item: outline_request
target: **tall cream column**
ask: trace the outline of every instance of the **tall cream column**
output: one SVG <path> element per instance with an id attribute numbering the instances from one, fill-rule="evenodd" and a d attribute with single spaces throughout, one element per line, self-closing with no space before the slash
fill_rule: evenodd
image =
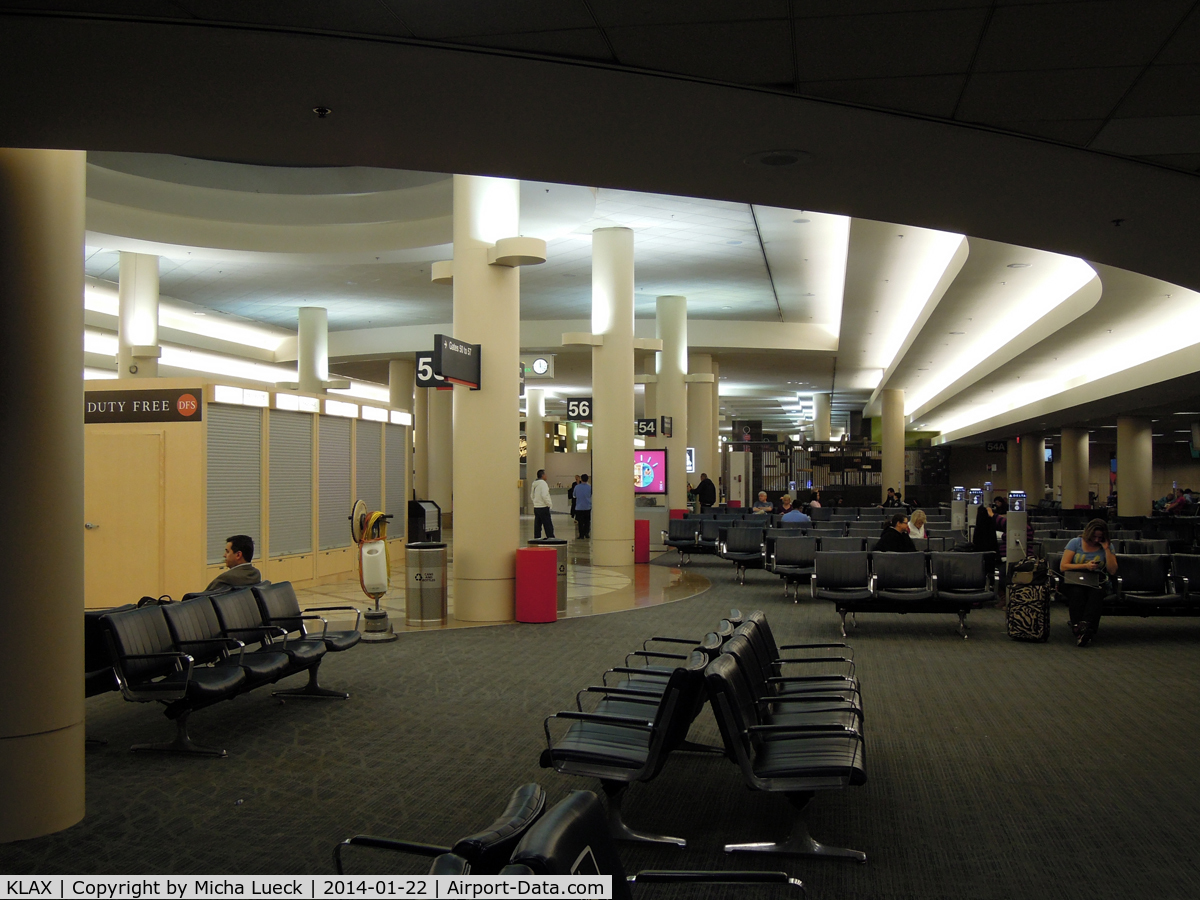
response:
<path id="1" fill-rule="evenodd" d="M 413 413 L 413 487 L 415 499 L 429 499 L 428 440 L 430 418 L 428 398 L 433 389 L 414 386 Z"/>
<path id="2" fill-rule="evenodd" d="M 1078 505 L 1088 504 L 1089 454 L 1089 433 L 1087 428 L 1071 428 L 1063 427 L 1061 438 L 1062 456 L 1061 463 L 1062 485 L 1062 509 L 1071 509 Z"/>
<path id="3" fill-rule="evenodd" d="M 659 296 L 656 300 L 656 335 L 663 343 L 663 349 L 657 353 L 657 371 L 656 400 L 658 415 L 670 417 L 672 421 L 672 438 L 660 437 L 659 446 L 667 449 L 667 505 L 669 509 L 686 509 L 688 476 L 686 471 L 687 419 L 688 412 L 686 376 L 688 369 L 687 326 L 687 298 L 682 296 Z"/>
<path id="4" fill-rule="evenodd" d="M 544 390 L 526 388 L 526 476 L 523 503 L 532 513 L 531 489 L 538 470 L 545 467 L 546 442 L 545 437 L 545 413 Z"/>
<path id="5" fill-rule="evenodd" d="M 389 399 L 392 406 L 407 410 L 412 414 L 414 407 L 415 361 L 398 359 L 389 361 Z M 416 425 L 415 415 L 405 448 L 405 491 L 402 504 L 394 495 L 394 490 L 389 486 L 389 510 L 398 517 L 394 522 L 405 523 L 407 518 L 407 500 L 414 496 L 412 492 L 413 448 L 411 437 Z M 393 530 L 398 534 L 401 529 L 397 526 Z"/>
<path id="6" fill-rule="evenodd" d="M 689 477 L 693 484 L 697 484 L 701 473 L 707 473 L 715 484 L 717 475 L 714 464 L 715 425 L 713 417 L 713 395 L 716 385 L 711 382 L 690 381 L 687 386 L 687 446 L 693 448 L 695 460 L 695 472 Z M 708 354 L 688 354 L 689 374 L 711 375 L 713 366 L 712 356 Z"/>
<path id="7" fill-rule="evenodd" d="M 826 392 L 814 393 L 814 441 L 831 441 L 831 394 Z M 885 485 L 895 487 L 895 483 L 889 482 L 884 478 Z M 901 420 L 901 433 L 903 430 L 903 424 Z M 903 414 L 903 409 L 901 404 L 901 417 Z M 901 444 L 903 439 L 901 434 Z"/>
<path id="8" fill-rule="evenodd" d="M 712 449 L 711 464 L 715 470 L 708 473 L 712 481 L 720 487 L 723 469 L 723 463 L 720 442 L 720 435 L 721 417 L 719 387 L 720 375 L 720 365 L 717 359 L 713 357 L 712 370 L 714 378 L 712 393 Z"/>
<path id="9" fill-rule="evenodd" d="M 599 566 L 631 566 L 633 562 L 634 511 L 632 422 L 633 416 L 634 235 L 630 228 L 604 228 L 593 231 L 592 266 L 592 333 L 603 341 L 592 349 L 593 416 L 592 445 L 593 476 L 592 563 Z"/>
<path id="10" fill-rule="evenodd" d="M 323 391 L 329 379 L 328 362 L 328 332 L 327 309 L 318 307 L 301 307 L 298 312 L 299 318 L 297 351 L 298 357 L 298 384 L 301 391 L 313 393 Z"/>
<path id="11" fill-rule="evenodd" d="M 426 442 L 427 499 L 437 503 L 442 512 L 443 524 L 455 528 L 455 556 L 457 562 L 458 542 L 457 522 L 453 520 L 454 474 L 455 468 L 454 464 L 455 446 L 453 432 L 453 399 L 451 390 L 429 388 L 427 392 L 428 416 L 428 426 Z"/>
<path id="12" fill-rule="evenodd" d="M 1015 436 L 1007 440 L 1006 471 L 1006 490 L 1018 490 L 1023 489 L 1021 462 L 1021 449 Z"/>
<path id="13" fill-rule="evenodd" d="M 1152 508 L 1152 423 L 1150 419 L 1137 417 L 1118 417 L 1117 422 L 1117 491 L 1119 516 L 1150 516 Z"/>
<path id="14" fill-rule="evenodd" d="M 488 249 L 499 240 L 519 235 L 520 182 L 514 180 L 454 175 L 453 268 L 454 338 L 481 346 L 481 390 L 475 391 L 460 387 L 454 388 L 454 492 L 468 507 L 485 503 L 487 515 L 467 515 L 455 522 L 455 615 L 465 621 L 509 621 L 515 616 L 515 553 L 519 545 L 519 363 L 520 289 L 519 268 L 488 264 Z"/>
<path id="15" fill-rule="evenodd" d="M 886 499 L 886 490 L 890 487 L 904 492 L 904 391 L 899 389 L 886 389 L 881 392 L 882 412 L 882 455 L 881 466 L 882 476 L 881 497 Z"/>
<path id="16" fill-rule="evenodd" d="M 84 586 L 82 367 L 85 154 L 80 151 L 0 149 L 0 372 L 7 399 L 0 407 L 0 456 L 5 464 L 3 533 L 7 547 L 20 548 L 20 563 L 9 566 L 5 576 L 4 625 L 9 638 L 0 661 L 0 843 L 60 832 L 84 817 L 84 749 L 83 630 Z M 31 539 L 30 523 L 44 521 L 48 509 L 59 524 L 53 540 Z"/>
<path id="17" fill-rule="evenodd" d="M 159 258 L 153 255 L 121 251 L 119 257 L 118 370 L 119 378 L 152 378 L 158 376 L 158 361 L 160 353 L 158 331 L 159 303 Z"/>
<path id="18" fill-rule="evenodd" d="M 1026 434 L 1021 436 L 1022 476 L 1022 483 L 1028 506 L 1034 507 L 1045 498 L 1045 443 L 1044 436 L 1039 434 Z"/>
<path id="19" fill-rule="evenodd" d="M 657 397 L 657 383 L 658 353 L 652 351 L 645 359 L 644 366 L 647 379 L 644 385 L 644 418 L 658 420 L 659 415 Z M 659 447 L 658 431 L 656 426 L 655 439 L 647 441 L 646 447 Z"/>

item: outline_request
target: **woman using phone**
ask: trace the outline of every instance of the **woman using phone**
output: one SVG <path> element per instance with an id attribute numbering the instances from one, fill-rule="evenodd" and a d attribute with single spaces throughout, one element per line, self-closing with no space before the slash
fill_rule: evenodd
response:
<path id="1" fill-rule="evenodd" d="M 1064 589 L 1069 609 L 1070 625 L 1080 647 L 1086 647 L 1091 641 L 1098 627 L 1103 599 L 1107 592 L 1109 578 L 1117 573 L 1117 560 L 1111 549 L 1106 521 L 1094 518 L 1085 527 L 1081 535 L 1071 540 L 1066 547 L 1060 565 L 1064 578 Z"/>

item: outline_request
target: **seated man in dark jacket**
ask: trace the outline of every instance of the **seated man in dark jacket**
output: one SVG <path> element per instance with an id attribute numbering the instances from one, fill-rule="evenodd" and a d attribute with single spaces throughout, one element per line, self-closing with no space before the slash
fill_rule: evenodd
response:
<path id="1" fill-rule="evenodd" d="M 897 514 L 891 517 L 888 527 L 874 547 L 874 552 L 916 552 L 916 548 L 909 534 L 908 516 L 901 514 Z"/>
<path id="2" fill-rule="evenodd" d="M 224 557 L 227 568 L 216 577 L 204 591 L 210 592 L 256 584 L 262 582 L 262 576 L 258 569 L 251 565 L 254 553 L 254 543 L 252 538 L 246 535 L 234 535 L 227 538 Z"/>

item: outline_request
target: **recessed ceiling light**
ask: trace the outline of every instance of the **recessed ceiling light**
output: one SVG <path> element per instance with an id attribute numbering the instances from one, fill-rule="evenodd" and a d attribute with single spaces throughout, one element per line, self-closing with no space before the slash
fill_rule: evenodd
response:
<path id="1" fill-rule="evenodd" d="M 807 297 L 813 297 L 817 294 L 809 292 L 811 293 L 805 293 L 800 296 Z"/>
<path id="2" fill-rule="evenodd" d="M 723 306 L 722 309 L 727 310 L 729 310 L 733 308 L 732 306 Z"/>
<path id="3" fill-rule="evenodd" d="M 796 224 L 807 224 L 811 222 L 811 220 L 807 218 L 798 218 L 791 220 Z"/>
<path id="4" fill-rule="evenodd" d="M 948 334 L 955 335 L 961 335 L 965 334 L 965 332 L 961 331 L 952 331 Z"/>
<path id="5" fill-rule="evenodd" d="M 1026 268 L 1032 265 L 1029 263 L 1012 263 L 1007 265 L 1008 268 L 1018 269 L 1021 268 Z"/>
<path id="6" fill-rule="evenodd" d="M 726 242 L 729 245 L 738 245 L 742 244 L 742 241 L 738 240 L 730 240 Z"/>
<path id="7" fill-rule="evenodd" d="M 788 167 L 810 160 L 812 155 L 803 150 L 787 149 L 779 149 L 760 152 L 749 155 L 743 161 L 748 164 L 755 164 L 773 168 Z"/>

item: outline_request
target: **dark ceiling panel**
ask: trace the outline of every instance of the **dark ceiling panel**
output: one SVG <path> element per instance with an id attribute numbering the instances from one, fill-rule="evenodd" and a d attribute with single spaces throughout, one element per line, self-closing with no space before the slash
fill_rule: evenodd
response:
<path id="1" fill-rule="evenodd" d="M 582 0 L 456 0 L 452 3 L 441 0 L 381 0 L 397 13 L 420 38 L 435 39 L 484 34 L 508 34 L 593 27 L 594 23 Z"/>
<path id="2" fill-rule="evenodd" d="M 990 0 L 795 0 L 793 5 L 796 17 L 843 16 L 855 16 L 877 14 L 977 8 L 986 9 L 990 4 Z"/>
<path id="3" fill-rule="evenodd" d="M 991 123 L 997 121 L 1105 118 L 1139 73 L 1136 67 L 993 73 L 976 73 L 969 81 L 956 118 L 963 121 Z"/>
<path id="4" fill-rule="evenodd" d="M 1200 65 L 1152 66 L 1140 79 L 1115 112 L 1115 117 L 1175 116 L 1200 114 Z"/>
<path id="5" fill-rule="evenodd" d="M 1104 0 L 1104 2 L 1040 4 L 999 8 L 993 16 L 975 64 L 976 71 L 1008 71 L 1141 65 L 1147 65 L 1193 0 L 1167 0 L 1151 3 L 1140 0 Z"/>
<path id="6" fill-rule="evenodd" d="M 784 19 L 751 22 L 726 23 L 720 26 L 690 25 L 606 29 L 620 62 L 625 65 L 745 84 L 770 84 L 791 82 L 793 78 L 792 53 L 788 25 Z"/>
<path id="7" fill-rule="evenodd" d="M 172 7 L 185 8 L 198 18 L 215 21 L 272 24 L 325 30 L 377 34 L 408 34 L 399 19 L 380 3 L 375 2 L 365 3 L 354 0 L 292 0 L 284 5 L 272 0 L 175 0 L 171 3 L 160 4 L 159 15 L 173 15 Z"/>
<path id="8" fill-rule="evenodd" d="M 837 100 L 882 108 L 947 118 L 952 114 L 966 75 L 938 75 L 880 79 L 859 79 L 801 83 L 799 90 L 803 95 Z"/>
<path id="9" fill-rule="evenodd" d="M 986 9 L 973 9 L 879 15 L 799 19 L 796 26 L 801 81 L 820 81 L 861 78 L 949 74 L 966 71 L 986 16 Z"/>
<path id="10" fill-rule="evenodd" d="M 564 31 L 551 31 L 516 34 L 470 36 L 459 39 L 462 43 L 475 46 L 509 49 L 563 57 L 591 60 L 611 61 L 612 57 L 600 31 L 595 28 Z"/>
<path id="11" fill-rule="evenodd" d="M 1174 34 L 1167 45 L 1154 61 L 1160 64 L 1200 64 L 1200 6 L 1196 6 Z"/>
<path id="12" fill-rule="evenodd" d="M 1089 119 L 1018 120 L 1014 121 L 992 121 L 987 124 L 1016 133 L 1040 137 L 1071 144 L 1080 145 L 1086 144 L 1097 132 L 1103 124 L 1103 119 Z"/>
<path id="13" fill-rule="evenodd" d="M 1171 154 L 1143 156 L 1139 158 L 1149 162 L 1193 172 L 1200 172 L 1200 152 L 1191 154 Z"/>
<path id="14" fill-rule="evenodd" d="M 662 25 L 782 18 L 788 17 L 788 3 L 784 0 L 760 0 L 754 3 L 731 4 L 726 0 L 655 0 L 651 3 L 644 0 L 590 0 L 590 7 L 603 27 L 613 26 Z"/>

